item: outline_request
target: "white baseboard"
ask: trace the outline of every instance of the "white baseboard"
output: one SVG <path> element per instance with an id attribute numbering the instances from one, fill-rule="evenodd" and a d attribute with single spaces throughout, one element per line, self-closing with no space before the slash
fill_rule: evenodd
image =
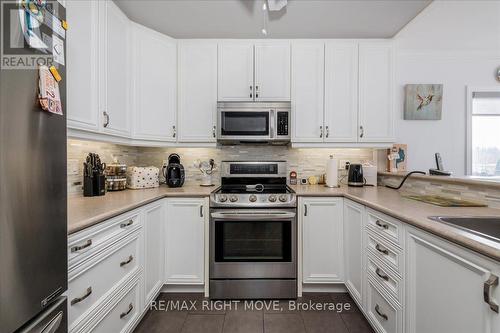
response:
<path id="1" fill-rule="evenodd" d="M 348 291 L 344 284 L 340 283 L 336 284 L 304 284 L 302 285 L 302 289 L 304 293 L 311 292 L 325 292 L 334 293 L 336 292 L 341 293 L 348 292 Z"/>
<path id="2" fill-rule="evenodd" d="M 160 292 L 165 293 L 204 293 L 204 285 L 182 285 L 164 284 Z"/>

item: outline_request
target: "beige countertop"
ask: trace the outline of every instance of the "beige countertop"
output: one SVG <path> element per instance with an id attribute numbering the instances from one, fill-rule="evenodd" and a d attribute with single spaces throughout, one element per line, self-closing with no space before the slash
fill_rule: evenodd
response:
<path id="1" fill-rule="evenodd" d="M 412 174 L 409 179 L 415 179 L 422 180 L 430 182 L 437 182 L 469 186 L 477 186 L 491 188 L 500 190 L 500 177 L 487 178 L 487 177 L 464 176 L 460 177 L 452 176 L 440 176 L 425 174 L 427 175 L 416 174 Z M 377 175 L 381 176 L 398 177 L 402 178 L 408 174 L 408 172 L 400 172 L 394 173 L 382 171 L 383 172 L 379 171 Z"/>
<path id="2" fill-rule="evenodd" d="M 330 196 L 345 197 L 391 216 L 409 224 L 413 225 L 456 243 L 474 250 L 496 260 L 500 261 L 500 244 L 441 223 L 430 220 L 426 217 L 435 215 L 448 216 L 500 216 L 500 210 L 486 207 L 474 208 L 441 207 L 416 201 L 402 197 L 398 191 L 382 187 L 370 187 L 356 188 L 352 187 L 328 188 L 321 185 L 299 185 L 291 187 L 296 191 L 298 196 L 309 196 L 326 197 Z M 167 197 L 204 197 L 209 195 L 216 187 L 201 187 L 197 185 L 189 185 L 179 188 L 169 188 L 163 185 L 158 188 L 141 190 L 129 190 L 118 192 L 108 192 L 105 196 L 97 197 L 70 196 L 68 200 L 68 233 L 71 234 L 80 230 L 162 198 Z"/>

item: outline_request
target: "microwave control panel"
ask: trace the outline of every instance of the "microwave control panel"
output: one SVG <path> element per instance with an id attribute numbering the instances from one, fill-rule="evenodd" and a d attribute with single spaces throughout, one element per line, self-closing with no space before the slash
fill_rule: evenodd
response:
<path id="1" fill-rule="evenodd" d="M 288 136 L 289 130 L 288 126 L 289 122 L 289 113 L 287 112 L 277 112 L 277 135 L 280 136 Z"/>

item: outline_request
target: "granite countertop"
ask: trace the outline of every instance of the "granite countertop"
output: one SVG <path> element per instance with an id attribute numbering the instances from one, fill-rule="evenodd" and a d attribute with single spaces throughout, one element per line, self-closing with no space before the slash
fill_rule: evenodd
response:
<path id="1" fill-rule="evenodd" d="M 430 182 L 437 182 L 454 184 L 458 185 L 473 186 L 477 186 L 491 188 L 500 190 L 500 177 L 496 177 L 490 178 L 486 177 L 466 176 L 442 176 L 432 175 L 412 174 L 409 179 L 413 179 L 422 180 Z M 379 171 L 378 174 L 380 176 L 399 177 L 401 178 L 407 175 L 410 172 L 398 172 L 394 173 L 383 171 Z"/>
<path id="2" fill-rule="evenodd" d="M 383 187 L 364 187 L 360 188 L 350 187 L 330 188 L 320 185 L 299 185 L 291 187 L 296 191 L 298 196 L 311 197 L 345 197 L 407 223 L 413 225 L 494 259 L 500 261 L 500 244 L 492 241 L 444 224 L 430 220 L 426 217 L 435 215 L 448 216 L 500 216 L 500 209 L 496 209 L 484 207 L 441 207 L 405 198 L 401 194 L 401 192 Z M 85 197 L 81 195 L 69 196 L 68 201 L 68 233 L 71 234 L 108 219 L 165 197 L 207 197 L 216 187 L 203 187 L 196 185 L 187 185 L 180 188 L 169 188 L 163 185 L 158 188 L 141 190 L 129 190 L 117 192 L 109 192 L 103 197 Z"/>
<path id="3" fill-rule="evenodd" d="M 107 192 L 105 196 L 85 197 L 81 194 L 77 195 L 72 195 L 68 197 L 68 234 L 71 234 L 128 211 L 132 210 L 165 197 L 207 197 L 217 187 L 204 187 L 197 185 L 188 185 L 177 188 L 170 188 L 163 185 L 156 188 L 137 190 L 128 190 L 112 192 Z"/>

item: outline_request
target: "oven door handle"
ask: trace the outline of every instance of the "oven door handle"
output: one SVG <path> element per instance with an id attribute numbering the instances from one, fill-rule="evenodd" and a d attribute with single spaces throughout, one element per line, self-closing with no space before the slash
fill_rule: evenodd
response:
<path id="1" fill-rule="evenodd" d="M 256 221 L 261 220 L 266 220 L 273 219 L 271 220 L 282 219 L 289 219 L 297 217 L 295 212 L 286 212 L 282 211 L 272 212 L 236 212 L 232 211 L 230 212 L 212 212 L 210 217 L 217 219 L 245 220 L 252 220 Z"/>

